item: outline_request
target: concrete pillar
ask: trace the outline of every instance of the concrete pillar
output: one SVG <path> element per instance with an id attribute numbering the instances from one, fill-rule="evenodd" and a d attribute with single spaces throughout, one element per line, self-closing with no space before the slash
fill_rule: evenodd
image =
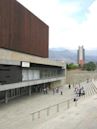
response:
<path id="1" fill-rule="evenodd" d="M 13 89 L 14 91 L 14 98 L 16 96 L 15 91 L 15 89 Z"/>
<path id="2" fill-rule="evenodd" d="M 8 101 L 8 91 L 5 91 L 5 102 L 7 105 Z"/>
<path id="3" fill-rule="evenodd" d="M 31 86 L 29 86 L 29 96 L 31 96 Z"/>
<path id="4" fill-rule="evenodd" d="M 20 97 L 20 89 L 18 89 L 18 94 Z"/>

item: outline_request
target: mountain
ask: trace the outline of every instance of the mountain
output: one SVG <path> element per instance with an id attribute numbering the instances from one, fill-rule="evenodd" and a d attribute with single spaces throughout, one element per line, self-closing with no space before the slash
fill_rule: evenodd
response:
<path id="1" fill-rule="evenodd" d="M 58 48 L 60 49 L 56 48 L 58 49 L 55 48 L 51 48 L 53 49 L 49 49 L 49 57 L 50 59 L 59 60 L 63 60 L 68 63 L 72 62 L 75 63 L 76 58 L 76 54 L 69 50 L 64 48 Z"/>
<path id="2" fill-rule="evenodd" d="M 92 49 L 94 50 L 85 50 L 85 55 L 88 56 L 97 56 L 97 49 Z M 76 50 L 70 50 L 74 53 L 76 53 L 78 51 Z M 61 50 L 61 49 L 60 48 L 60 50 Z"/>
<path id="3" fill-rule="evenodd" d="M 55 60 L 62 60 L 66 62 L 67 63 L 77 63 L 77 50 L 70 50 L 63 48 L 50 48 L 49 51 L 49 58 Z M 85 61 L 88 62 L 90 61 L 97 62 L 97 53 L 96 55 L 97 50 L 96 49 L 94 50 L 85 50 Z"/>
<path id="4" fill-rule="evenodd" d="M 95 56 L 97 56 L 97 49 L 93 49 L 95 50 L 86 50 L 86 55 Z"/>

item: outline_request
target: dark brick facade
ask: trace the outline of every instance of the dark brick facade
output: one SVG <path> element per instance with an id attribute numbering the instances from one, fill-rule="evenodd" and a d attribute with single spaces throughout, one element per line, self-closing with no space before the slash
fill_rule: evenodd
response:
<path id="1" fill-rule="evenodd" d="M 48 56 L 48 33 L 49 29 L 47 25 L 38 18 L 24 7 L 19 3 L 15 0 L 0 0 L 0 47 L 9 49 L 26 53 L 38 56 L 47 58 Z"/>

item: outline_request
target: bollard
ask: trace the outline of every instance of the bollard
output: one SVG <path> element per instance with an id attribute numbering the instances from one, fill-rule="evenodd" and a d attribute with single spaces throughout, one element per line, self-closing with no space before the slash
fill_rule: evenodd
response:
<path id="1" fill-rule="evenodd" d="M 32 113 L 32 122 L 34 119 L 34 113 Z"/>
<path id="2" fill-rule="evenodd" d="M 40 117 L 40 111 L 38 111 L 38 120 Z"/>
<path id="3" fill-rule="evenodd" d="M 57 104 L 57 112 L 59 112 L 59 104 Z"/>
<path id="4" fill-rule="evenodd" d="M 70 100 L 67 100 L 67 109 L 71 108 L 70 107 Z"/>
<path id="5" fill-rule="evenodd" d="M 49 116 L 50 112 L 50 107 L 48 107 L 47 110 L 47 116 Z"/>
<path id="6" fill-rule="evenodd" d="M 77 106 L 77 102 L 78 100 L 75 101 L 75 106 Z"/>

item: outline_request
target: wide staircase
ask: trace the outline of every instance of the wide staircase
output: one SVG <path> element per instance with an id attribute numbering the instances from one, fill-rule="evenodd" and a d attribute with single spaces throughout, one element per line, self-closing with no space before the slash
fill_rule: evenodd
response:
<path id="1" fill-rule="evenodd" d="M 45 94 L 33 95 L 24 99 L 13 101 L 13 103 L 9 103 L 6 105 L 2 105 L 0 108 L 0 127 L 3 129 L 17 129 L 15 128 L 22 129 L 65 129 L 83 129 L 81 128 L 75 127 L 75 126 L 79 125 L 80 122 L 87 123 L 82 120 L 88 120 L 91 117 L 96 119 L 97 117 L 92 116 L 93 114 L 95 115 L 97 111 L 96 112 L 97 107 L 96 102 L 97 104 L 97 96 L 96 96 L 97 90 L 96 85 L 97 83 L 94 81 L 89 81 L 88 83 L 85 81 L 79 84 L 73 85 L 72 85 L 70 90 L 68 87 L 68 85 L 65 85 L 63 89 L 63 95 L 55 93 L 54 96 L 52 91 L 50 91 L 46 96 Z M 78 87 L 76 86 L 84 87 L 85 91 L 85 95 L 80 95 L 82 96 L 78 97 L 78 101 L 74 101 L 75 92 L 74 91 L 75 87 Z M 61 126 L 54 128 L 53 122 L 56 126 L 58 124 Z M 66 121 L 66 124 L 62 127 L 59 123 L 64 124 Z M 47 122 L 48 124 L 44 126 L 41 126 Z M 88 119 L 83 119 L 84 116 Z M 88 128 L 91 129 L 96 129 L 97 127 L 95 128 Z M 82 128 L 84 129 L 88 129 L 85 127 Z M 69 123 L 72 122 L 74 123 L 71 124 Z M 91 112 L 90 116 L 88 113 L 90 113 Z M 71 125 L 71 127 L 71 128 L 68 127 Z M 93 108 L 90 106 L 94 106 Z M 95 97 L 94 99 L 91 98 Z M 51 122 L 52 120 L 52 123 L 48 123 Z M 90 102 L 90 103 L 87 102 L 91 101 Z M 85 113 L 85 114 L 86 115 L 82 114 Z M 72 127 L 73 124 L 74 127 Z M 71 115 L 71 120 L 70 118 Z M 53 128 L 52 126 L 53 124 Z"/>
<path id="2" fill-rule="evenodd" d="M 66 99 L 62 101 L 60 101 L 60 102 L 53 105 L 51 105 L 47 107 L 42 109 L 35 112 L 32 112 L 31 114 L 32 118 L 32 122 L 36 120 L 45 120 L 43 119 L 48 120 L 50 118 L 51 120 L 51 118 L 56 116 L 65 111 L 68 109 L 69 109 L 75 106 L 77 107 L 81 102 L 94 95 L 97 94 L 97 88 L 94 84 L 93 81 L 88 82 L 88 84 L 85 80 L 85 82 L 80 83 L 80 87 L 81 87 L 83 86 L 85 91 L 85 95 L 80 95 L 82 96 L 78 97 L 78 100 L 74 102 L 74 98 L 75 94 L 74 92 L 74 88 L 79 86 L 79 84 L 75 84 L 77 85 L 71 89 L 71 93 L 67 93 L 65 94 L 69 96 L 65 98 L 69 98 L 66 100 Z"/>
<path id="3" fill-rule="evenodd" d="M 91 80 L 91 82 L 84 84 L 85 92 L 86 90 L 86 95 L 84 96 L 88 97 L 97 93 L 97 89 L 93 82 Z"/>

